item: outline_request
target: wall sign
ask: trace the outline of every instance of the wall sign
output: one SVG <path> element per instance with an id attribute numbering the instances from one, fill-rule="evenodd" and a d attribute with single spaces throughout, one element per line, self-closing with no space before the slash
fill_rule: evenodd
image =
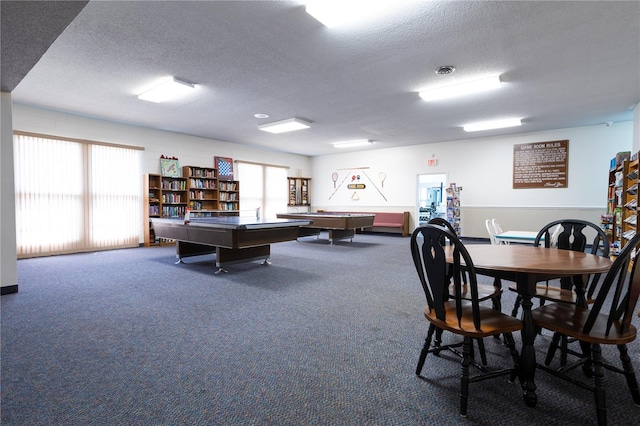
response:
<path id="1" fill-rule="evenodd" d="M 559 141 L 554 141 L 514 145 L 513 168 L 513 189 L 544 188 L 568 188 L 568 140 L 561 140 Z"/>

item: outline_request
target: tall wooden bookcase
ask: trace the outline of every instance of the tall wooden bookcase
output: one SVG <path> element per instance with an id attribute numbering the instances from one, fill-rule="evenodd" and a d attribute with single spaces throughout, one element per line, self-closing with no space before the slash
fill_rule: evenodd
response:
<path id="1" fill-rule="evenodd" d="M 607 213 L 601 217 L 602 226 L 610 239 L 611 247 L 611 255 L 615 256 L 635 234 L 638 229 L 638 189 L 639 165 L 638 152 L 629 158 L 619 161 L 611 160 L 607 201 Z"/>
<path id="2" fill-rule="evenodd" d="M 144 191 L 144 245 L 148 246 L 162 244 L 164 241 L 155 237 L 151 223 L 149 219 L 154 217 L 163 218 L 177 218 L 184 217 L 187 209 L 199 212 L 198 216 L 208 216 L 239 215 L 240 205 L 239 181 L 219 181 L 216 168 L 189 166 L 182 166 L 182 177 L 167 177 L 155 174 L 146 174 L 143 181 Z"/>
<path id="3" fill-rule="evenodd" d="M 187 179 L 188 201 L 188 205 L 191 210 L 218 210 L 219 198 L 217 172 L 216 168 L 206 168 L 190 166 L 183 166 L 183 174 Z"/>
<path id="4" fill-rule="evenodd" d="M 239 212 L 240 208 L 240 202 L 239 198 L 240 196 L 239 181 L 219 181 L 219 194 L 220 198 L 218 210 L 229 212 Z"/>
<path id="5" fill-rule="evenodd" d="M 187 185 L 186 178 L 180 177 L 166 177 L 155 174 L 146 174 L 143 181 L 144 193 L 144 242 L 146 247 L 155 244 L 159 244 L 161 241 L 155 237 L 149 219 L 153 217 L 163 217 L 167 218 L 184 216 L 188 204 Z"/>

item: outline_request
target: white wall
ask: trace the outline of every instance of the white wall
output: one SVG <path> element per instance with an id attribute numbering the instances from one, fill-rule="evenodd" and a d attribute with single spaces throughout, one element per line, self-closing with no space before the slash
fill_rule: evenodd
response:
<path id="1" fill-rule="evenodd" d="M 241 160 L 289 167 L 289 176 L 311 176 L 311 157 L 265 150 L 221 141 L 121 124 L 21 105 L 13 105 L 13 126 L 14 130 L 133 146 L 144 147 L 141 163 L 141 175 L 139 181 L 131 183 L 138 186 L 142 196 L 143 173 L 160 174 L 160 155 L 178 157 L 180 166 L 214 167 L 214 156 L 230 157 L 234 160 Z M 141 222 L 141 243 L 143 237 Z"/>
<path id="2" fill-rule="evenodd" d="M 618 151 L 631 151 L 633 140 L 633 122 L 622 122 L 609 127 L 602 125 L 490 138 L 454 141 L 398 148 L 376 149 L 360 152 L 313 157 L 313 185 L 312 204 L 314 209 L 349 211 L 411 211 L 414 226 L 418 174 L 447 173 L 449 181 L 463 187 L 461 197 L 462 235 L 470 237 L 486 237 L 484 218 L 495 217 L 508 229 L 536 230 L 551 220 L 566 217 L 581 218 L 598 222 L 600 214 L 605 212 L 608 180 L 609 161 Z M 512 189 L 513 144 L 516 144 L 569 139 L 568 189 Z M 366 189 L 358 191 L 345 189 L 358 167 L 369 167 L 362 170 L 371 178 Z M 377 176 L 382 170 L 386 173 L 383 196 L 379 192 L 381 185 Z M 339 175 L 336 187 L 347 177 L 340 188 L 335 189 L 330 175 L 337 170 Z M 427 166 L 428 159 L 437 159 L 439 164 L 431 167 Z M 358 192 L 359 200 L 351 199 L 353 192 Z"/>
<path id="3" fill-rule="evenodd" d="M 219 141 L 109 122 L 20 105 L 13 105 L 13 129 L 18 130 L 145 147 L 141 169 L 143 173 L 159 173 L 159 158 L 161 154 L 178 157 L 181 165 L 213 166 L 213 156 L 226 156 L 234 159 L 289 166 L 291 176 L 312 176 L 311 189 L 312 209 L 355 211 L 410 211 L 414 222 L 418 174 L 445 173 L 450 181 L 462 186 L 462 236 L 485 237 L 484 218 L 496 217 L 509 229 L 537 230 L 550 220 L 563 217 L 573 217 L 596 221 L 605 210 L 609 160 L 619 151 L 633 150 L 634 128 L 639 122 L 616 123 L 610 127 L 602 125 L 500 137 L 458 141 L 321 156 L 314 158 L 265 150 Z M 513 144 L 558 140 L 569 139 L 568 189 L 512 189 Z M 357 174 L 368 189 L 358 192 L 359 200 L 352 199 L 354 191 L 344 189 Z M 437 166 L 427 167 L 427 159 L 438 159 Z M 333 172 L 340 173 L 335 185 L 331 177 Z M 380 172 L 387 173 L 382 187 Z"/>

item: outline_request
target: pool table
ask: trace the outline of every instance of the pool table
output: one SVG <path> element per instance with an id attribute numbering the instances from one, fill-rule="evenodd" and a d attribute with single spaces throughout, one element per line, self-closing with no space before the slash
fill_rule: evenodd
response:
<path id="1" fill-rule="evenodd" d="M 299 227 L 299 236 L 319 235 L 321 230 L 328 230 L 330 244 L 339 239 L 350 239 L 351 242 L 355 234 L 355 230 L 359 228 L 364 228 L 373 226 L 375 214 L 369 214 L 355 213 L 351 214 L 347 213 L 285 213 L 276 215 L 278 218 L 296 220 L 307 220 L 312 223 Z"/>
<path id="2" fill-rule="evenodd" d="M 222 267 L 229 264 L 262 259 L 264 264 L 269 264 L 270 244 L 280 242 L 296 240 L 301 226 L 310 224 L 310 220 L 296 219 L 258 219 L 251 217 L 228 216 L 224 217 L 192 218 L 186 224 L 184 219 L 150 218 L 156 237 L 176 239 L 176 256 L 180 264 L 185 257 L 216 253 L 216 266 L 220 269 L 215 273 L 228 272 Z"/>

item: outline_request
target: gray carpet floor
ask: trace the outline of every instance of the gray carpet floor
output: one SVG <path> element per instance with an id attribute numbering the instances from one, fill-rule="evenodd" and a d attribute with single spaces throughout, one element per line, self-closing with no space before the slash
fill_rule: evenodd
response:
<path id="1" fill-rule="evenodd" d="M 428 356 L 422 379 L 413 374 L 428 325 L 421 312 L 426 302 L 410 257 L 408 237 L 376 234 L 358 234 L 352 243 L 345 241 L 329 246 L 325 235 L 272 245 L 271 266 L 254 262 L 230 266 L 228 274 L 214 275 L 213 255 L 191 258 L 176 266 L 174 246 L 153 247 L 18 260 L 19 293 L 1 297 L 2 425 L 493 425 L 498 424 L 583 425 L 596 424 L 592 394 L 539 371 L 536 376 L 538 407 L 525 407 L 519 384 L 509 384 L 505 377 L 472 384 L 468 418 L 458 416 L 460 362 L 454 355 Z M 607 371 L 609 422 L 614 425 L 639 424 L 640 409 L 633 404 L 623 377 Z M 499 339 L 485 339 L 490 363 L 508 367 L 510 357 Z M 537 358 L 541 361 L 551 337 L 547 333 L 536 338 Z M 640 366 L 640 348 L 637 340 L 628 347 L 636 369 Z M 515 295 L 505 290 L 502 310 L 510 312 Z M 603 348 L 605 358 L 616 364 L 617 351 Z"/>

